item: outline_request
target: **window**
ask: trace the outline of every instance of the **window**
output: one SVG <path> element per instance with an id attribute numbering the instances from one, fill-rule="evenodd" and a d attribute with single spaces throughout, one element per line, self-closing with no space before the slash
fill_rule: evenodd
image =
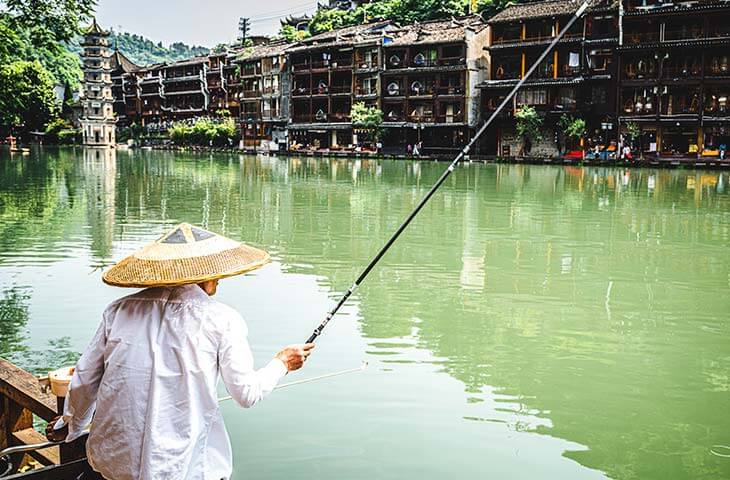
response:
<path id="1" fill-rule="evenodd" d="M 607 103 L 607 90 L 605 86 L 593 86 L 591 90 L 591 103 L 594 105 L 602 105 Z"/>
<path id="2" fill-rule="evenodd" d="M 608 71 L 612 62 L 613 55 L 611 50 L 591 50 L 589 54 L 589 65 L 591 69 L 595 72 L 604 72 Z"/>
<path id="3" fill-rule="evenodd" d="M 517 105 L 547 105 L 547 89 L 527 89 L 518 92 L 517 97 Z"/>
<path id="4" fill-rule="evenodd" d="M 558 91 L 556 106 L 560 107 L 571 108 L 575 107 L 576 103 L 576 90 L 571 87 L 561 87 Z"/>

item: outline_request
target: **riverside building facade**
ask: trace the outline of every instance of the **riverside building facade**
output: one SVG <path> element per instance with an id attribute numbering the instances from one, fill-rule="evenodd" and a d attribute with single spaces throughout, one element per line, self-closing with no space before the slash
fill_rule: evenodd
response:
<path id="1" fill-rule="evenodd" d="M 268 41 L 172 63 L 137 67 L 119 52 L 109 55 L 104 32 L 94 23 L 84 47 L 86 101 L 85 105 L 86 140 L 97 141 L 88 128 L 90 119 L 98 126 L 140 124 L 164 132 L 173 122 L 226 112 L 238 120 L 244 148 L 352 151 L 370 147 L 350 117 L 355 102 L 378 108 L 383 112 L 382 152 L 404 154 L 410 145 L 421 144 L 421 153 L 446 156 L 462 148 L 482 121 L 492 113 L 575 12 L 575 4 L 558 0 L 525 2 L 508 7 L 487 21 L 476 15 L 407 25 L 382 20 L 330 31 L 294 43 Z M 644 156 L 661 158 L 688 157 L 717 157 L 730 141 L 730 3 L 720 0 L 592 0 L 586 15 L 575 23 L 477 145 L 476 155 L 509 157 L 523 155 L 550 157 L 581 152 L 596 146 L 617 151 L 620 144 L 631 144 Z M 543 119 L 542 139 L 529 145 L 516 134 L 515 113 L 523 106 L 533 106 Z M 567 116 L 585 121 L 586 131 L 583 139 L 566 140 L 560 122 Z M 109 130 L 99 131 L 99 141 L 108 137 Z M 113 115 L 104 114 L 111 103 Z"/>
<path id="2" fill-rule="evenodd" d="M 420 23 L 401 27 L 389 21 L 375 22 L 317 35 L 288 50 L 292 80 L 290 138 L 298 145 L 339 150 L 355 148 L 358 143 L 358 130 L 352 123 L 350 112 L 355 101 L 380 108 L 384 115 L 384 149 L 403 153 L 409 145 L 422 143 L 422 153 L 450 153 L 463 147 L 475 130 L 479 119 L 479 91 L 476 87 L 484 77 L 486 66 L 487 25 L 477 15 L 463 18 Z"/>
<path id="3" fill-rule="evenodd" d="M 635 0 L 623 0 L 623 34 L 619 48 L 618 82 L 616 87 L 619 98 L 618 115 L 622 132 L 626 133 L 628 124 L 633 123 L 639 127 L 638 147 L 645 156 L 663 159 L 694 157 L 711 160 L 719 157 L 722 145 L 730 145 L 730 3 L 721 1 Z"/>
<path id="4" fill-rule="evenodd" d="M 619 4 L 613 0 L 593 0 L 585 16 L 575 22 L 553 51 L 539 66 L 515 97 L 510 108 L 505 108 L 493 129 L 487 133 L 481 144 L 481 154 L 506 156 L 527 155 L 556 156 L 581 145 L 570 145 L 570 141 L 562 137 L 559 124 L 562 115 L 568 115 L 585 120 L 588 136 L 594 136 L 604 143 L 609 140 L 606 125 L 616 122 L 615 83 L 616 48 L 619 38 Z M 489 19 L 490 39 L 489 43 L 490 63 L 488 80 L 479 85 L 482 90 L 482 114 L 485 119 L 492 113 L 574 14 L 577 7 L 569 2 L 552 0 L 548 1 L 534 1 L 511 6 Z M 523 105 L 533 107 L 543 119 L 542 140 L 531 145 L 516 135 L 515 114 Z"/>

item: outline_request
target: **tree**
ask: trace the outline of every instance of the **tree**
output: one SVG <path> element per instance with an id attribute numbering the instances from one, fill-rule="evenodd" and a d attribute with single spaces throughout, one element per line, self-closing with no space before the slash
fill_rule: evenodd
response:
<path id="1" fill-rule="evenodd" d="M 634 122 L 629 122 L 625 124 L 626 134 L 632 147 L 636 147 L 636 141 L 641 139 L 641 129 L 638 123 Z M 639 141 L 639 154 L 643 159 L 643 147 Z"/>
<path id="2" fill-rule="evenodd" d="M 279 32 L 279 36 L 290 42 L 294 42 L 302 40 L 310 36 L 309 30 L 297 30 L 294 26 L 290 25 L 283 25 Z"/>
<path id="3" fill-rule="evenodd" d="M 366 106 L 364 102 L 358 102 L 352 105 L 351 113 L 352 125 L 354 127 L 365 131 L 372 142 L 377 142 L 382 135 L 382 125 L 384 118 L 384 114 L 379 108 Z"/>
<path id="4" fill-rule="evenodd" d="M 70 89 L 76 88 L 82 75 L 80 58 L 64 45 L 60 43 L 47 31 L 40 29 L 31 30 L 18 25 L 8 14 L 0 14 L 0 64 L 5 64 L 20 60 L 29 61 L 38 60 L 51 74 L 55 83 L 66 86 Z"/>
<path id="5" fill-rule="evenodd" d="M 80 25 L 87 22 L 90 18 L 96 5 L 96 0 L 4 0 L 5 10 L 12 16 L 15 23 L 21 27 L 44 36 L 50 33 L 56 41 L 69 41 L 80 32 Z"/>
<path id="6" fill-rule="evenodd" d="M 559 133 L 563 138 L 565 142 L 565 150 L 571 148 L 584 136 L 586 129 L 586 122 L 582 119 L 573 117 L 572 115 L 565 113 L 558 120 Z"/>
<path id="7" fill-rule="evenodd" d="M 50 75 L 38 61 L 30 62 L 19 61 L 0 66 L 0 127 L 8 128 L 21 127 L 21 131 L 26 132 L 34 130 L 42 130 L 46 123 L 58 116 L 59 110 L 54 91 L 54 83 Z"/>
<path id="8" fill-rule="evenodd" d="M 543 119 L 532 106 L 523 106 L 515 113 L 517 134 L 521 139 L 522 143 L 520 151 L 520 155 L 529 154 L 533 143 L 542 139 L 542 129 Z"/>

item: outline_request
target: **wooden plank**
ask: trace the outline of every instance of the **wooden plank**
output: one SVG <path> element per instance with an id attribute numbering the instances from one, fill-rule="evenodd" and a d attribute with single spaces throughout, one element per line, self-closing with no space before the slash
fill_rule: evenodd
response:
<path id="1" fill-rule="evenodd" d="M 82 459 L 68 464 L 46 467 L 42 469 L 35 470 L 28 472 L 12 475 L 8 477 L 4 477 L 4 480 L 70 480 L 78 478 L 83 473 L 83 478 L 101 478 L 96 474 L 92 474 L 93 471 L 86 460 Z"/>
<path id="2" fill-rule="evenodd" d="M 46 437 L 31 427 L 31 428 L 18 431 L 12 433 L 12 437 L 15 445 L 27 445 L 43 443 L 47 441 Z M 60 463 L 60 456 L 59 447 L 56 446 L 30 452 L 27 453 L 43 465 L 56 465 Z"/>
<path id="3" fill-rule="evenodd" d="M 49 420 L 57 415 L 56 397 L 49 392 L 43 392 L 37 378 L 33 375 L 5 360 L 0 357 L 0 395 L 8 398 L 15 403 L 39 416 L 45 420 Z"/>

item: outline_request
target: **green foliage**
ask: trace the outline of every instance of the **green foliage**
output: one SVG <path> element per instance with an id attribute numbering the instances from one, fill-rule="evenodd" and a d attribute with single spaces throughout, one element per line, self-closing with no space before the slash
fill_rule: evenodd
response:
<path id="1" fill-rule="evenodd" d="M 639 138 L 641 130 L 639 124 L 635 122 L 629 122 L 625 124 L 626 132 L 628 137 L 632 142 Z"/>
<path id="2" fill-rule="evenodd" d="M 312 35 L 314 35 L 355 24 L 360 23 L 356 18 L 353 12 L 337 9 L 336 8 L 332 9 L 320 8 L 312 18 L 309 24 L 309 30 Z"/>
<path id="3" fill-rule="evenodd" d="M 69 129 L 64 129 L 59 131 L 58 136 L 58 144 L 64 145 L 79 144 L 81 141 L 81 129 L 76 129 L 71 128 Z"/>
<path id="4" fill-rule="evenodd" d="M 69 122 L 61 118 L 58 118 L 53 120 L 48 123 L 45 129 L 45 141 L 48 143 L 58 143 L 59 139 L 59 133 L 63 130 L 72 128 Z"/>
<path id="5" fill-rule="evenodd" d="M 293 26 L 289 25 L 285 25 L 280 28 L 279 36 L 290 42 L 300 41 L 312 35 L 307 30 L 298 30 Z"/>
<path id="6" fill-rule="evenodd" d="M 525 143 L 542 140 L 541 128 L 543 124 L 543 119 L 532 106 L 523 106 L 515 114 L 517 135 L 522 138 Z"/>
<path id="7" fill-rule="evenodd" d="M 54 83 L 51 76 L 38 61 L 33 62 L 18 61 L 0 66 L 0 127 L 21 127 L 22 131 L 42 130 L 46 123 L 53 119 L 59 114 L 59 110 L 53 89 Z"/>
<path id="8" fill-rule="evenodd" d="M 186 59 L 197 56 L 206 55 L 211 52 L 209 49 L 201 46 L 192 46 L 179 42 L 172 43 L 169 47 L 164 47 L 160 41 L 156 43 L 143 36 L 126 32 L 119 33 L 112 30 L 110 33 L 109 43 L 112 48 L 115 46 L 132 61 L 140 66 L 158 63 L 168 63 Z M 68 48 L 74 54 L 78 55 L 82 50 L 80 46 L 81 37 L 77 36 L 74 41 L 69 43 Z"/>
<path id="9" fill-rule="evenodd" d="M 311 19 L 309 26 L 309 34 L 314 35 L 335 29 L 364 23 L 378 19 L 388 19 L 402 25 L 418 22 L 462 16 L 468 13 L 469 0 L 375 0 L 364 4 L 351 11 L 335 9 L 320 8 Z M 280 35 L 290 40 L 296 40 L 297 33 L 293 27 L 287 26 L 280 29 Z M 502 0 L 496 0 L 502 5 L 508 4 Z"/>
<path id="10" fill-rule="evenodd" d="M 489 18 L 502 10 L 508 6 L 516 4 L 521 2 L 514 0 L 477 0 L 477 13 L 482 14 L 483 18 Z"/>
<path id="11" fill-rule="evenodd" d="M 39 61 L 50 73 L 55 83 L 63 85 L 70 89 L 77 88 L 82 75 L 80 58 L 68 50 L 65 45 L 56 41 L 49 31 L 41 28 L 33 28 L 29 29 L 20 25 L 10 16 L 0 14 L 0 63 L 8 63 L 21 60 L 26 61 Z"/>
<path id="12" fill-rule="evenodd" d="M 584 120 L 579 118 L 575 118 L 569 114 L 563 114 L 559 120 L 558 125 L 566 138 L 578 140 L 585 134 L 586 128 L 586 124 Z"/>
<path id="13" fill-rule="evenodd" d="M 367 131 L 370 138 L 374 141 L 378 141 L 382 134 L 382 125 L 384 118 L 383 111 L 376 107 L 369 107 L 364 104 L 364 102 L 358 102 L 352 105 L 351 113 L 352 123 L 354 127 Z"/>
<path id="14" fill-rule="evenodd" d="M 80 139 L 81 135 L 80 129 L 74 129 L 72 125 L 65 119 L 57 118 L 48 123 L 45 130 L 45 142 L 51 144 L 60 144 L 64 145 L 78 143 Z"/>
<path id="15" fill-rule="evenodd" d="M 224 43 L 220 43 L 213 47 L 213 48 L 210 52 L 216 54 L 220 53 L 223 53 L 227 51 L 228 51 L 228 45 Z"/>
<path id="16" fill-rule="evenodd" d="M 212 140 L 213 145 L 217 146 L 228 145 L 228 139 L 237 139 L 237 133 L 235 124 L 233 118 L 227 118 L 222 121 L 215 121 L 205 118 L 201 118 L 191 124 L 181 122 L 174 125 L 168 132 L 171 139 L 178 145 L 190 145 L 209 146 Z"/>
<path id="17" fill-rule="evenodd" d="M 57 41 L 68 41 L 80 32 L 81 25 L 87 23 L 96 5 L 96 0 L 4 0 L 5 11 L 13 18 L 16 28 L 20 30 L 27 30 L 45 37 L 49 37 Z"/>

